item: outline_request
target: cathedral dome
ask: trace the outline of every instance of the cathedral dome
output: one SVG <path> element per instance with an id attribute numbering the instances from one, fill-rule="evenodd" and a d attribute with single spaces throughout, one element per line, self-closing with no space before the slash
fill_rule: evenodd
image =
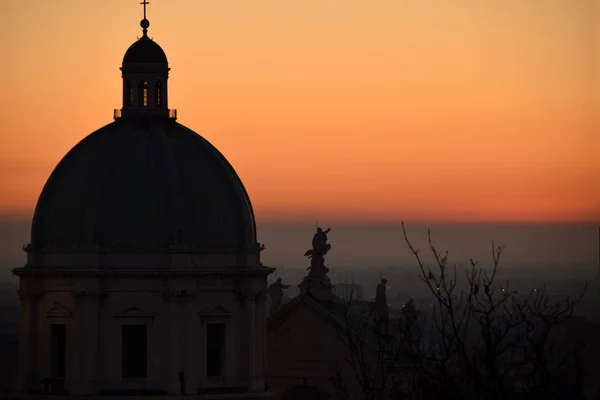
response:
<path id="1" fill-rule="evenodd" d="M 243 249 L 256 246 L 255 220 L 249 198 L 243 185 L 233 168 L 221 153 L 205 139 L 172 119 L 121 118 L 86 137 L 65 156 L 52 173 L 40 196 L 33 219 L 31 243 L 34 248 L 74 246 L 127 247 L 158 247 L 179 244 L 211 249 Z"/>

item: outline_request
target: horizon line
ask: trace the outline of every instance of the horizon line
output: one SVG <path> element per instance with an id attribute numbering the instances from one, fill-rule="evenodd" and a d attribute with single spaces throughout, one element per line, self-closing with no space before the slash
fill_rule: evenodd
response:
<path id="1" fill-rule="evenodd" d="M 443 219 L 421 219 L 409 218 L 405 219 L 391 218 L 387 219 L 375 218 L 370 219 L 366 218 L 346 218 L 332 217 L 331 219 L 327 219 L 327 223 L 356 224 L 372 224 L 376 225 L 381 224 L 399 224 L 403 223 L 408 224 L 464 224 L 468 225 L 485 224 L 495 224 L 499 225 L 506 224 L 564 224 L 595 225 L 600 227 L 600 220 L 574 219 L 549 219 L 545 220 L 537 219 L 455 219 L 451 218 Z M 310 223 L 312 224 L 321 219 L 315 218 L 297 218 L 256 218 L 256 224 L 287 224 Z M 33 216 L 10 215 L 0 214 L 0 222 L 32 222 Z"/>

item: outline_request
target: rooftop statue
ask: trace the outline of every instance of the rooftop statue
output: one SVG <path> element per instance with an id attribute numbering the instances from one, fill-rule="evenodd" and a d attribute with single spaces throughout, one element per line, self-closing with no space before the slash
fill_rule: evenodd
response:
<path id="1" fill-rule="evenodd" d="M 403 306 L 401 313 L 404 320 L 404 326 L 406 329 L 410 329 L 410 328 L 416 320 L 417 318 L 417 313 L 416 309 L 414 305 L 414 301 L 415 300 L 411 299 Z"/>
<path id="2" fill-rule="evenodd" d="M 374 307 L 375 315 L 376 313 L 377 331 L 381 334 L 388 335 L 388 322 L 389 312 L 387 300 L 387 279 L 382 279 L 380 284 L 378 284 L 376 291 L 376 295 Z"/>
<path id="3" fill-rule="evenodd" d="M 327 243 L 328 238 L 327 234 L 332 230 L 329 228 L 325 230 L 317 227 L 317 231 L 314 235 L 312 241 L 312 248 L 306 251 L 303 255 L 311 259 L 311 265 L 306 269 L 310 270 L 308 275 L 299 286 L 301 289 L 301 293 L 309 293 L 322 299 L 329 298 L 331 294 L 332 285 L 330 280 L 327 276 L 329 270 L 324 263 L 324 257 L 331 248 L 331 244 Z"/>
<path id="4" fill-rule="evenodd" d="M 327 243 L 328 238 L 327 235 L 331 230 L 331 227 L 324 231 L 323 229 L 319 227 L 313 237 L 312 242 L 312 248 L 306 251 L 304 255 L 310 258 L 321 255 L 321 257 L 327 254 L 327 253 L 331 248 L 331 244 Z"/>
<path id="5" fill-rule="evenodd" d="M 270 313 L 272 314 L 278 310 L 281 305 L 284 293 L 283 292 L 284 289 L 288 289 L 291 285 L 286 285 L 282 283 L 282 278 L 277 278 L 276 282 L 272 283 L 268 288 L 268 293 L 271 298 L 272 303 L 271 304 L 271 308 Z"/>
<path id="6" fill-rule="evenodd" d="M 324 264 L 324 257 L 331 248 L 331 244 L 327 243 L 328 238 L 327 233 L 331 232 L 331 228 L 324 230 L 319 227 L 313 237 L 312 242 L 312 248 L 306 251 L 304 255 L 311 259 L 311 264 L 307 269 L 309 272 L 309 277 L 320 278 L 325 277 L 329 270 Z"/>

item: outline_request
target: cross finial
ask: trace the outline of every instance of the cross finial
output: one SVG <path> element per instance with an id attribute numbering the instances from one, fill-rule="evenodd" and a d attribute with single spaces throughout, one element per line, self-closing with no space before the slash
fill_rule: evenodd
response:
<path id="1" fill-rule="evenodd" d="M 150 3 L 149 2 L 145 0 L 139 4 L 143 5 L 144 19 L 146 19 L 146 5 Z"/>
<path id="2" fill-rule="evenodd" d="M 144 17 L 142 21 L 141 20 L 140 25 L 142 28 L 143 32 L 143 36 L 146 37 L 147 35 L 147 30 L 150 24 L 146 17 L 146 5 L 150 3 L 149 2 L 145 0 L 144 0 L 139 4 L 143 5 Z"/>

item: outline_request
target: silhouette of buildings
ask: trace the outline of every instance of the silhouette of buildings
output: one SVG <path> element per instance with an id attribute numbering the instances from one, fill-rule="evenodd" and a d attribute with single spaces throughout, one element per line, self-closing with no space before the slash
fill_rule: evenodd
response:
<path id="1" fill-rule="evenodd" d="M 347 299 L 335 294 L 336 288 L 327 276 L 330 269 L 324 266 L 324 257 L 331 248 L 325 236 L 329 230 L 324 231 L 319 227 L 313 241 L 313 248 L 305 252 L 305 256 L 310 257 L 310 266 L 308 274 L 300 281 L 300 294 L 272 312 L 268 319 L 268 351 L 267 364 L 269 384 L 275 389 L 274 399 L 297 399 L 312 398 L 331 399 L 362 398 L 362 389 L 356 375 L 361 373 L 353 359 L 358 356 L 364 356 L 364 363 L 374 362 L 384 346 L 383 341 L 396 339 L 390 334 L 385 338 L 377 332 L 373 312 L 378 310 L 374 308 L 374 303 L 367 305 L 361 301 L 354 301 L 350 293 L 359 285 L 340 286 L 338 293 L 349 294 Z M 396 368 L 395 363 L 399 360 L 395 359 L 385 368 Z M 399 377 L 403 371 L 391 372 Z"/>
<path id="2" fill-rule="evenodd" d="M 348 299 L 363 300 L 363 285 L 353 284 L 332 285 L 323 259 L 332 246 L 327 243 L 327 231 L 319 228 L 306 255 L 310 260 L 310 270 L 299 286 L 299 295 L 292 299 L 284 298 L 282 281 L 272 287 L 268 298 L 267 276 L 274 271 L 261 263 L 252 204 L 237 174 L 221 153 L 203 138 L 177 122 L 177 112 L 168 108 L 168 79 L 170 70 L 164 50 L 148 36 L 149 23 L 144 14 L 141 38 L 130 46 L 122 61 L 123 107 L 114 111 L 114 121 L 86 137 L 66 155 L 53 172 L 40 195 L 32 223 L 31 242 L 25 248 L 28 264 L 12 271 L 19 277 L 20 324 L 16 386 L 22 396 L 41 394 L 103 396 L 152 395 L 168 396 L 198 394 L 207 399 L 339 399 L 361 391 L 343 335 L 355 335 L 368 357 L 375 357 L 386 346 L 398 346 L 388 308 L 385 281 L 375 302 L 356 301 L 349 310 Z M 16 357 L 13 337 L 0 332 L 0 361 Z M 386 359 L 384 365 L 400 378 L 410 364 Z M 571 331 L 594 332 L 589 341 L 598 334 L 581 321 Z M 0 362 L 0 373 L 9 374 L 12 365 Z M 403 313 L 404 324 L 408 326 L 412 309 Z M 370 320 L 373 309 L 379 324 Z M 374 329 L 384 322 L 386 329 Z"/>
<path id="3" fill-rule="evenodd" d="M 20 315 L 18 389 L 23 394 L 43 393 L 83 395 L 219 394 L 220 398 L 269 398 L 265 383 L 266 317 L 267 276 L 274 270 L 261 264 L 253 211 L 242 182 L 224 156 L 206 140 L 176 121 L 176 112 L 168 108 L 168 80 L 170 68 L 164 50 L 148 36 L 148 19 L 141 20 L 142 35 L 126 52 L 122 62 L 123 106 L 114 112 L 114 121 L 86 137 L 64 157 L 50 176 L 40 196 L 32 223 L 31 243 L 26 246 L 27 264 L 12 271 L 19 277 Z"/>
<path id="4" fill-rule="evenodd" d="M 338 387 L 336 377 L 340 374 L 342 381 L 349 391 L 359 393 L 360 388 L 355 381 L 354 371 L 347 360 L 348 348 L 339 338 L 338 332 L 345 327 L 342 304 L 332 301 L 319 301 L 309 294 L 300 294 L 268 319 L 268 352 L 267 363 L 269 383 L 276 391 L 274 399 L 285 399 L 286 393 L 299 391 L 301 387 L 309 385 L 317 387 L 322 392 L 333 397 Z"/>

